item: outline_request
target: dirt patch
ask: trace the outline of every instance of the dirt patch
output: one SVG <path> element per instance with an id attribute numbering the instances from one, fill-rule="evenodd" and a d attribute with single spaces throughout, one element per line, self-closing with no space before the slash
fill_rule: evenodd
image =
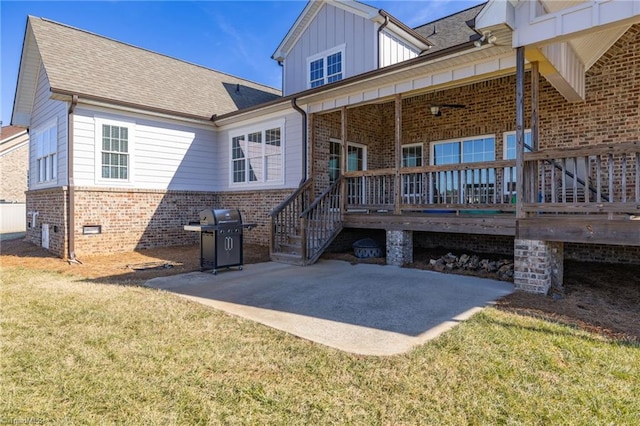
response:
<path id="1" fill-rule="evenodd" d="M 600 333 L 615 339 L 640 342 L 640 265 L 588 263 L 565 261 L 564 292 L 546 296 L 517 292 L 500 300 L 497 306 L 502 309 L 520 314 L 539 317 Z M 2 241 L 0 249 L 0 263 L 2 267 L 20 266 L 31 269 L 47 270 L 84 278 L 96 282 L 133 285 L 141 285 L 147 280 L 155 277 L 172 275 L 199 270 L 199 246 L 186 246 L 144 250 L 135 252 L 80 257 L 81 263 L 71 263 L 53 256 L 45 250 L 23 240 Z M 438 258 L 448 253 L 447 249 L 415 249 L 414 254 L 414 263 L 407 267 L 423 269 L 431 269 L 429 262 L 431 258 Z M 244 243 L 244 264 L 269 261 L 268 247 Z M 353 263 L 385 264 L 385 258 L 358 259 L 351 253 L 325 253 L 322 258 L 343 260 Z M 490 278 L 496 278 L 492 274 L 476 271 L 461 271 L 465 274 Z M 478 255 L 496 261 L 504 256 Z"/>
<path id="2" fill-rule="evenodd" d="M 199 264 L 200 252 L 199 246 L 184 246 L 150 249 L 132 252 L 101 255 L 83 256 L 78 259 L 81 263 L 72 263 L 56 257 L 47 251 L 23 240 L 2 241 L 0 263 L 3 267 L 16 266 L 22 266 L 26 268 L 45 270 L 78 276 L 97 282 L 137 285 L 142 285 L 146 280 L 157 277 L 173 275 L 200 270 Z M 245 264 L 269 261 L 268 247 L 244 243 L 243 260 Z"/>

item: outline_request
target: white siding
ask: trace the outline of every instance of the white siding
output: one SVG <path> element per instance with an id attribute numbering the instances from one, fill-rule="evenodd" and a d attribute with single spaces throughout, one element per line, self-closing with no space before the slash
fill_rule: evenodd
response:
<path id="1" fill-rule="evenodd" d="M 393 34 L 383 30 L 380 35 L 380 43 L 379 47 L 380 51 L 380 66 L 383 67 L 387 66 L 417 57 L 420 52 L 418 49 L 410 45 Z"/>
<path id="2" fill-rule="evenodd" d="M 30 131 L 46 125 L 51 122 L 56 121 L 58 139 L 57 148 L 57 180 L 52 182 L 38 183 L 38 176 L 36 164 L 36 148 L 34 143 L 30 143 L 29 152 L 29 168 L 30 172 L 29 181 L 29 185 L 30 189 L 37 189 L 48 188 L 67 185 L 67 103 L 50 99 L 50 88 L 46 73 L 42 66 L 39 73 L 38 81 L 31 118 L 30 127 Z"/>
<path id="3" fill-rule="evenodd" d="M 215 174 L 215 187 L 222 191 L 233 191 L 292 188 L 297 188 L 302 177 L 302 117 L 298 112 L 292 111 L 271 115 L 259 120 L 253 120 L 242 126 L 229 126 L 221 129 L 218 135 L 219 154 Z M 240 131 L 245 127 L 260 127 L 261 123 L 267 124 L 276 122 L 284 120 L 283 144 L 284 150 L 284 181 L 280 184 L 256 184 L 231 185 L 231 134 Z"/>
<path id="4" fill-rule="evenodd" d="M 300 37 L 284 61 L 285 69 L 283 91 L 286 95 L 306 90 L 308 77 L 307 62 L 308 57 L 333 48 L 345 43 L 345 56 L 343 60 L 343 79 L 377 68 L 376 41 L 376 30 L 374 22 L 326 3 L 320 10 Z"/>
<path id="5" fill-rule="evenodd" d="M 188 125 L 168 120 L 152 119 L 139 115 L 123 115 L 84 108 L 77 108 L 74 121 L 74 175 L 76 186 L 107 186 L 145 189 L 215 191 L 214 178 L 215 170 L 218 166 L 215 130 L 204 126 Z M 115 122 L 131 123 L 135 133 L 130 136 L 131 142 L 129 149 L 130 154 L 131 182 L 103 181 L 99 178 L 100 167 L 99 160 L 100 141 L 95 140 L 99 130 L 96 126 L 96 120 L 107 120 Z"/>

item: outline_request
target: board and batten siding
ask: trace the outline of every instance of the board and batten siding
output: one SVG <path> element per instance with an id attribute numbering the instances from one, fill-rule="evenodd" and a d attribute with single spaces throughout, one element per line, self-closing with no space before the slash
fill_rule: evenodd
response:
<path id="1" fill-rule="evenodd" d="M 343 61 L 343 79 L 377 68 L 376 40 L 377 34 L 377 25 L 372 21 L 326 3 L 310 23 L 287 56 L 284 61 L 284 78 L 283 91 L 285 96 L 308 89 L 308 81 L 307 58 L 314 55 L 344 44 L 345 50 Z"/>
<path id="2" fill-rule="evenodd" d="M 165 190 L 215 191 L 214 176 L 218 157 L 215 131 L 204 126 L 182 124 L 174 121 L 145 117 L 141 115 L 123 115 L 79 107 L 74 114 L 74 178 L 76 186 L 92 186 Z M 100 131 L 99 127 L 103 122 L 118 125 L 119 123 L 131 125 L 134 131 L 130 138 L 130 182 L 106 181 L 100 179 L 101 168 L 99 153 L 101 141 L 97 140 Z"/>
<path id="3" fill-rule="evenodd" d="M 52 181 L 42 183 L 38 183 L 37 153 L 35 141 L 32 137 L 29 148 L 29 189 L 33 190 L 63 186 L 67 185 L 67 147 L 66 143 L 67 137 L 67 115 L 68 103 L 51 99 L 50 85 L 44 68 L 41 63 L 40 71 L 39 71 L 30 124 L 30 134 L 55 121 L 57 132 L 57 179 Z"/>
<path id="4" fill-rule="evenodd" d="M 216 162 L 215 187 L 221 191 L 245 191 L 269 189 L 297 188 L 302 177 L 302 117 L 298 112 L 290 110 L 279 114 L 273 114 L 258 120 L 249 121 L 241 125 L 231 125 L 220 128 L 218 136 L 219 156 Z M 255 183 L 233 184 L 231 173 L 231 137 L 248 129 L 251 131 L 264 130 L 268 129 L 271 125 L 283 123 L 282 143 L 283 147 L 283 181 L 279 183 Z"/>
<path id="5" fill-rule="evenodd" d="M 380 67 L 383 67 L 395 64 L 419 56 L 420 50 L 390 32 L 383 30 L 380 34 L 380 41 L 379 45 L 380 53 Z"/>

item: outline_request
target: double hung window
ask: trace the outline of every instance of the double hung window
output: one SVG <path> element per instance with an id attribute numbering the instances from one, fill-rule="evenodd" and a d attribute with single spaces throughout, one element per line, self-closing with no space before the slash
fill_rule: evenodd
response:
<path id="1" fill-rule="evenodd" d="M 125 181 L 129 181 L 129 129 L 126 127 L 108 124 L 102 124 L 101 170 L 101 178 L 105 179 Z"/>
<path id="2" fill-rule="evenodd" d="M 37 183 L 53 182 L 57 180 L 57 126 L 55 122 L 51 122 L 41 129 L 36 129 L 33 133 L 33 137 L 35 142 L 36 154 Z"/>
<path id="3" fill-rule="evenodd" d="M 343 78 L 344 60 L 344 44 L 333 49 L 325 51 L 316 55 L 312 56 L 307 59 L 308 77 L 308 87 L 313 88 L 344 79 Z"/>

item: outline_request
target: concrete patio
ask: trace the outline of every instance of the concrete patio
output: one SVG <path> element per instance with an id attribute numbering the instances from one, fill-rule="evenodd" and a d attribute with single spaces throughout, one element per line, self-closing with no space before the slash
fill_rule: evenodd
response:
<path id="1" fill-rule="evenodd" d="M 344 261 L 322 260 L 312 266 L 302 267 L 272 262 L 246 265 L 241 272 L 236 268 L 221 271 L 216 275 L 206 272 L 196 272 L 175 276 L 156 278 L 147 282 L 146 286 L 168 291 L 203 304 L 340 350 L 363 355 L 390 355 L 403 353 L 439 335 L 477 312 L 485 306 L 513 291 L 513 285 L 507 282 L 382 265 L 358 264 L 354 265 Z"/>

